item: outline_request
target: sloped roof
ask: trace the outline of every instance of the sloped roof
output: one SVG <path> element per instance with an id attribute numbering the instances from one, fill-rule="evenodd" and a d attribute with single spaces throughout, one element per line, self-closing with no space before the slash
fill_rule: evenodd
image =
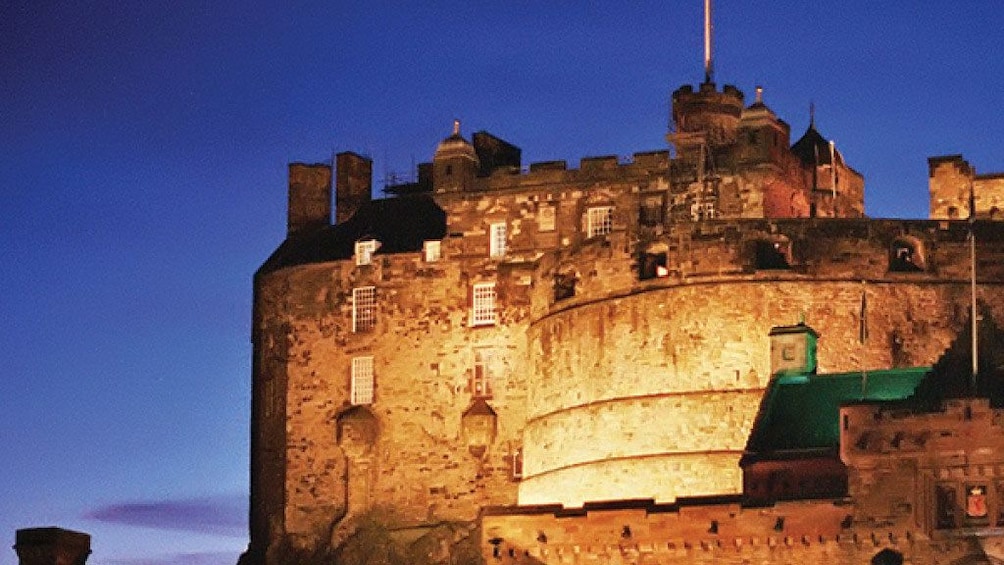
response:
<path id="1" fill-rule="evenodd" d="M 979 316 L 979 368 L 975 383 L 972 377 L 971 318 L 967 321 L 952 344 L 932 367 L 905 368 L 823 375 L 782 375 L 774 377 L 766 390 L 740 465 L 763 459 L 780 459 L 836 451 L 839 446 L 839 409 L 842 404 L 861 402 L 889 402 L 920 412 L 940 411 L 946 399 L 972 397 L 989 398 L 991 407 L 1004 409 L 1004 335 L 993 319 L 989 308 L 982 307 Z"/>
<path id="2" fill-rule="evenodd" d="M 348 220 L 340 224 L 288 237 L 260 268 L 257 274 L 261 275 L 289 266 L 324 262 L 351 258 L 355 251 L 355 242 L 364 239 L 376 239 L 381 245 L 376 254 L 412 252 L 421 251 L 425 240 L 440 240 L 446 235 L 446 212 L 431 198 L 423 194 L 376 200 L 366 203 Z"/>
<path id="3" fill-rule="evenodd" d="M 842 403 L 864 401 L 896 401 L 909 397 L 930 369 L 926 367 L 848 373 L 811 375 L 784 375 L 775 377 L 768 386 L 747 444 L 742 464 L 779 451 L 834 451 L 839 445 L 839 408 Z"/>
<path id="4" fill-rule="evenodd" d="M 791 152 L 798 157 L 801 162 L 805 165 L 826 165 L 831 163 L 830 154 L 830 142 L 823 137 L 811 122 L 808 128 L 801 138 L 792 145 Z M 843 158 L 838 149 L 834 151 L 838 164 L 845 165 Z"/>

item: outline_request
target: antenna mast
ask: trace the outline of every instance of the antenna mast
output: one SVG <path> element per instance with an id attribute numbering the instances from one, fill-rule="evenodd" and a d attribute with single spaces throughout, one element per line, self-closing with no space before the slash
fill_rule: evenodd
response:
<path id="1" fill-rule="evenodd" d="M 711 0 L 705 0 L 704 4 L 705 10 L 704 39 L 704 56 L 705 78 L 705 83 L 711 83 L 713 76 L 712 49 L 712 4 Z"/>

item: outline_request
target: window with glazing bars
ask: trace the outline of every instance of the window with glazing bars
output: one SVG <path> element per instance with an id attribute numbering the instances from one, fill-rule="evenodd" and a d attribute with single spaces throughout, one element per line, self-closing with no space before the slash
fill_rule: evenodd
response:
<path id="1" fill-rule="evenodd" d="M 350 402 L 354 405 L 367 405 L 373 403 L 374 380 L 373 369 L 373 357 L 368 356 L 366 357 L 356 357 L 352 359 L 351 373 Z"/>
<path id="2" fill-rule="evenodd" d="M 612 207 L 608 206 L 592 207 L 587 210 L 587 237 L 593 237 L 610 233 L 612 228 Z"/>
<path id="3" fill-rule="evenodd" d="M 367 287 L 353 288 L 352 323 L 353 332 L 361 332 L 370 330 L 375 326 L 376 314 L 375 287 L 371 286 Z"/>
<path id="4" fill-rule="evenodd" d="M 490 325 L 496 323 L 496 291 L 494 282 L 488 283 L 478 283 L 473 286 L 472 293 L 472 306 L 471 325 Z"/>

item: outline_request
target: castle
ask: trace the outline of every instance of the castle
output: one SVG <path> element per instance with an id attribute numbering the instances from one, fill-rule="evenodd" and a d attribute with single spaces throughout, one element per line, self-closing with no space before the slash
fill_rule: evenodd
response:
<path id="1" fill-rule="evenodd" d="M 758 87 L 752 102 L 735 86 L 718 87 L 707 72 L 705 82 L 673 91 L 668 149 L 634 153 L 633 158 L 589 157 L 572 167 L 562 160 L 523 165 L 520 148 L 485 131 L 465 137 L 458 121 L 413 182 L 387 187 L 390 198 L 372 200 L 372 161 L 352 152 L 338 154 L 334 163 L 289 165 L 288 235 L 254 278 L 250 544 L 243 563 L 376 562 L 442 563 L 713 562 L 865 562 L 873 553 L 908 553 L 918 564 L 970 555 L 969 538 L 944 534 L 961 528 L 993 537 L 1004 521 L 969 522 L 946 500 L 962 500 L 972 486 L 1004 501 L 1004 457 L 970 425 L 1001 426 L 996 395 L 974 386 L 965 394 L 935 394 L 931 414 L 897 404 L 958 374 L 930 369 L 950 351 L 963 351 L 971 300 L 970 232 L 978 239 L 976 292 L 987 321 L 1004 320 L 1004 224 L 996 223 L 1004 202 L 1004 175 L 979 175 L 959 156 L 930 158 L 931 217 L 927 220 L 883 220 L 864 217 L 864 180 L 813 124 L 792 144 L 789 126 L 771 111 Z M 809 413 L 833 416 L 818 435 L 798 433 Z M 922 419 L 926 440 L 902 423 Z M 988 357 L 983 375 L 999 371 Z"/>

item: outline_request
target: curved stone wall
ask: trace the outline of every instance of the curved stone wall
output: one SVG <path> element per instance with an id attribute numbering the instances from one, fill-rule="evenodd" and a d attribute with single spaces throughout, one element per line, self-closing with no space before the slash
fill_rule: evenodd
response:
<path id="1" fill-rule="evenodd" d="M 741 483 L 738 463 L 770 373 L 768 332 L 774 325 L 796 323 L 802 314 L 819 333 L 819 372 L 825 373 L 932 364 L 954 339 L 964 320 L 968 297 L 967 281 L 891 278 L 863 283 L 855 278 L 820 280 L 792 273 L 723 276 L 714 282 L 670 285 L 581 304 L 543 316 L 529 327 L 531 375 L 528 393 L 528 420 L 524 433 L 524 479 L 520 485 L 519 504 L 561 503 L 570 506 L 605 499 L 654 498 L 668 503 L 679 495 L 739 493 Z M 981 285 L 981 299 L 996 305 L 1003 304 L 1000 285 Z M 867 341 L 860 343 L 862 292 L 867 295 Z"/>

